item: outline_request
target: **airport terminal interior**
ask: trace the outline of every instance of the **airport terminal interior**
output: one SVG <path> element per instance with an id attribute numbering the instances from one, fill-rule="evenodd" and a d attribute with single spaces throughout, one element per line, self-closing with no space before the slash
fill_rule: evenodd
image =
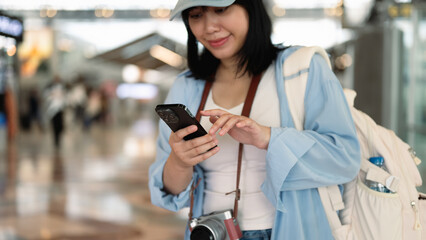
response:
<path id="1" fill-rule="evenodd" d="M 163 102 L 176 76 L 186 69 L 186 30 L 181 18 L 169 22 L 170 13 L 178 0 L 43 0 L 0 0 L 0 240 L 183 240 L 188 216 L 188 208 L 175 213 L 165 210 L 151 204 L 148 186 L 148 168 L 155 158 L 159 119 L 154 110 L 155 106 Z M 372 117 L 377 123 L 393 131 L 413 148 L 423 162 L 418 167 L 425 183 L 417 189 L 426 192 L 426 0 L 263 0 L 273 23 L 273 43 L 287 45 L 320 46 L 329 53 L 333 70 L 343 87 L 357 91 L 355 106 Z"/>

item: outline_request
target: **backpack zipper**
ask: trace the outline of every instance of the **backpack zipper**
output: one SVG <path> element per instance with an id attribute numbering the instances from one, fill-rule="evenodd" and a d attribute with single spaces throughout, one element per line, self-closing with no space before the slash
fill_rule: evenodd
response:
<path id="1" fill-rule="evenodd" d="M 411 146 L 408 150 L 416 165 L 418 166 L 421 162 L 422 161 L 418 158 L 416 153 L 412 147 Z"/>
<path id="2" fill-rule="evenodd" d="M 420 216 L 418 208 L 415 200 L 412 200 L 410 204 L 413 209 L 415 213 L 415 222 L 414 229 L 417 230 L 421 230 L 422 226 L 420 220 Z M 410 154 L 416 165 L 419 165 L 421 161 L 418 158 L 416 153 L 412 147 L 411 146 L 408 150 L 408 151 Z"/>
<path id="3" fill-rule="evenodd" d="M 416 200 L 411 200 L 410 204 L 415 214 L 415 223 L 413 229 L 417 231 L 422 229 L 422 226 L 420 220 L 420 216 L 419 211 Z M 419 160 L 421 160 L 416 157 L 416 153 L 413 148 L 409 147 L 411 148 L 407 149 L 408 152 L 414 161 L 416 162 L 416 158 Z M 418 193 L 415 189 L 415 186 L 413 192 L 413 188 L 408 187 L 407 190 L 411 196 L 411 197 L 416 196 L 417 199 L 419 195 Z M 404 176 L 406 182 L 408 183 L 412 183 L 412 181 L 404 174 L 401 175 Z M 397 140 L 395 139 L 393 139 L 395 146 L 398 146 Z M 401 159 L 405 159 L 401 156 L 400 154 Z"/>
<path id="4" fill-rule="evenodd" d="M 417 205 L 415 201 L 411 201 L 411 203 L 410 204 L 413 209 L 415 213 L 416 218 L 414 228 L 416 230 L 420 230 L 422 227 L 420 222 L 420 218 L 418 209 Z"/>

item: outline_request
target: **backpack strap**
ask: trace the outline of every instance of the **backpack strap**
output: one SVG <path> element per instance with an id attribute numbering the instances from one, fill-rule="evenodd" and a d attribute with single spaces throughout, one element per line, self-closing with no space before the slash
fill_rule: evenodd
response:
<path id="1" fill-rule="evenodd" d="M 304 118 L 305 116 L 304 99 L 308 75 L 309 66 L 312 58 L 315 53 L 319 53 L 327 62 L 328 66 L 331 68 L 330 61 L 327 54 L 324 49 L 316 46 L 311 47 L 303 47 L 297 50 L 288 57 L 284 62 L 283 67 L 284 85 L 289 107 L 296 130 L 304 130 Z"/>
<path id="2" fill-rule="evenodd" d="M 331 186 L 319 187 L 318 190 L 319 195 L 328 221 L 333 234 L 333 236 L 336 230 L 341 228 L 343 224 L 342 223 L 337 212 L 338 211 L 344 209 L 344 205 L 339 187 L 337 186 L 339 185 L 333 185 Z"/>
<path id="3" fill-rule="evenodd" d="M 365 158 L 361 158 L 361 171 L 366 172 L 366 179 L 372 181 L 378 182 L 386 186 L 389 190 L 393 192 L 397 192 L 399 187 L 400 179 L 397 177 L 392 175 L 386 171 L 376 166 L 369 161 Z M 373 134 L 374 128 L 371 124 L 377 125 L 371 119 L 366 117 L 360 118 L 354 117 L 354 115 L 366 116 L 365 114 L 354 108 L 351 108 L 352 116 L 356 119 L 363 119 L 362 124 L 363 128 L 362 128 L 366 135 L 365 139 L 368 150 L 368 156 L 374 156 L 378 155 L 378 154 L 374 147 L 375 136 L 374 132 Z M 344 88 L 344 93 L 347 101 L 350 107 L 354 107 L 354 100 L 356 96 L 356 92 L 353 90 Z M 412 156 L 414 160 L 416 156 Z"/>
<path id="4" fill-rule="evenodd" d="M 304 101 L 309 68 L 313 56 L 317 53 L 325 59 L 329 67 L 332 68 L 327 54 L 324 49 L 316 46 L 312 47 L 303 47 L 297 50 L 293 53 L 284 61 L 283 66 L 284 86 L 291 115 L 296 129 L 300 131 L 304 130 L 304 124 L 305 114 Z M 318 190 L 330 227 L 333 233 L 342 227 L 342 224 L 338 215 L 337 211 L 344 208 L 344 204 L 340 190 L 337 185 L 333 185 L 334 186 L 319 187 Z"/>

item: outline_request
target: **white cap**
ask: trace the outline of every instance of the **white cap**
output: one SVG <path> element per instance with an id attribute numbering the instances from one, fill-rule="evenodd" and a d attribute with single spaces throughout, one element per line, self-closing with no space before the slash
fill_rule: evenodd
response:
<path id="1" fill-rule="evenodd" d="M 183 11 L 189 8 L 197 6 L 202 6 L 221 7 L 225 7 L 230 5 L 234 3 L 236 1 L 234 0 L 179 0 L 176 5 L 175 7 L 172 11 L 170 16 L 170 20 L 172 20 Z"/>

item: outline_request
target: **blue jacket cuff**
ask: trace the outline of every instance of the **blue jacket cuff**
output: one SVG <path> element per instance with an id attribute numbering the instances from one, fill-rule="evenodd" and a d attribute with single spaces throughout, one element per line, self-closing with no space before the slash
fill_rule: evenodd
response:
<path id="1" fill-rule="evenodd" d="M 281 189 L 289 173 L 300 157 L 301 157 L 315 144 L 314 140 L 308 137 L 301 132 L 293 128 L 271 128 L 271 137 L 267 152 L 266 161 L 267 176 L 262 186 L 262 189 L 268 199 L 275 205 L 278 210 L 285 212 L 283 204 L 279 198 Z"/>

